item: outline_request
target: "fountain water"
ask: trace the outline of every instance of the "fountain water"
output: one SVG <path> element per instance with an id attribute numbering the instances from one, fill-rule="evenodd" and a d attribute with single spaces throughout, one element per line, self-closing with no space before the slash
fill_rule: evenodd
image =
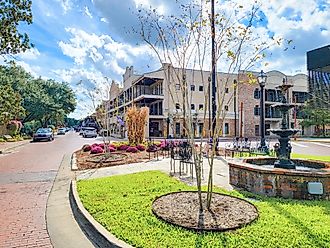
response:
<path id="1" fill-rule="evenodd" d="M 301 131 L 297 129 L 289 129 L 287 119 L 288 121 L 288 114 L 289 110 L 296 106 L 293 104 L 289 104 L 285 96 L 287 92 L 293 85 L 285 83 L 287 82 L 283 78 L 283 84 L 275 88 L 282 90 L 281 91 L 282 95 L 282 102 L 271 106 L 276 110 L 279 110 L 282 116 L 281 127 L 278 129 L 272 129 L 269 131 L 279 136 L 279 143 L 275 147 L 276 154 L 278 159 L 274 164 L 275 169 L 276 168 L 295 169 L 295 164 L 290 158 L 291 150 L 291 146 L 289 143 L 290 139 L 289 137 Z"/>

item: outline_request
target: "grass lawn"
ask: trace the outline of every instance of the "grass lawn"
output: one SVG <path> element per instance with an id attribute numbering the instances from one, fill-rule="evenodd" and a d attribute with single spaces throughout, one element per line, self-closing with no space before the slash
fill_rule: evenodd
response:
<path id="1" fill-rule="evenodd" d="M 158 171 L 151 171 L 134 174 L 89 180 L 78 181 L 78 191 L 84 206 L 98 222 L 119 238 L 136 247 L 144 247 L 148 248 L 155 247 L 240 247 L 263 247 L 330 247 L 330 201 L 308 201 L 288 200 L 255 196 L 259 200 L 254 202 L 258 209 L 260 215 L 257 221 L 239 230 L 222 233 L 199 233 L 187 230 L 167 224 L 159 220 L 152 214 L 151 207 L 153 201 L 156 197 L 169 192 L 196 189 L 180 182 Z M 215 191 L 242 197 L 251 196 L 251 194 L 235 192 L 226 192 L 220 189 L 215 189 Z"/>
<path id="2" fill-rule="evenodd" d="M 330 156 L 320 156 L 314 155 L 304 154 L 300 154 L 292 153 L 291 158 L 300 158 L 304 159 L 317 160 L 328 162 L 330 162 Z"/>
<path id="3" fill-rule="evenodd" d="M 292 153 L 291 156 L 292 159 L 299 158 L 304 159 L 317 160 L 326 162 L 330 162 L 330 156 L 322 156 L 318 155 L 302 154 Z M 248 152 L 244 152 L 240 154 L 238 153 L 236 153 L 234 157 L 238 158 L 241 157 L 250 157 Z M 270 157 L 275 157 L 275 155 L 271 155 Z"/>

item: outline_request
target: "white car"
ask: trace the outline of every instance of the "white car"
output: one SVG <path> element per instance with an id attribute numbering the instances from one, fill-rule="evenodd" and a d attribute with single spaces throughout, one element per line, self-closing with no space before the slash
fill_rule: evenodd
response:
<path id="1" fill-rule="evenodd" d="M 83 128 L 81 129 L 83 129 L 82 136 L 85 138 L 89 137 L 96 138 L 97 136 L 97 132 L 95 128 L 85 127 Z"/>
<path id="2" fill-rule="evenodd" d="M 66 132 L 65 128 L 59 128 L 57 132 L 58 135 L 65 135 L 66 133 Z"/>

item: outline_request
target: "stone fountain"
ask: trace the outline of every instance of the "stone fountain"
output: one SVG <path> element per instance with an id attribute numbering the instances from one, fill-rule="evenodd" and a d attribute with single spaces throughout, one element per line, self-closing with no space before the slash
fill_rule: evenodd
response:
<path id="1" fill-rule="evenodd" d="M 282 99 L 281 103 L 276 104 L 271 107 L 278 110 L 279 110 L 282 116 L 281 125 L 279 129 L 272 129 L 269 131 L 279 136 L 279 143 L 275 145 L 275 149 L 278 160 L 275 161 L 274 166 L 275 168 L 294 169 L 296 168 L 295 164 L 290 158 L 291 150 L 291 146 L 289 143 L 290 139 L 289 137 L 301 131 L 297 129 L 288 129 L 288 114 L 289 110 L 296 106 L 287 102 L 286 96 L 287 92 L 293 85 L 285 83 L 287 82 L 283 78 L 283 84 L 275 88 L 282 90 L 281 91 Z"/>
<path id="2" fill-rule="evenodd" d="M 274 134 L 278 136 L 279 143 L 274 146 L 276 153 L 276 158 L 268 157 L 258 157 L 242 159 L 236 159 L 228 161 L 229 169 L 230 183 L 234 186 L 254 193 L 268 196 L 301 199 L 325 199 L 330 200 L 330 163 L 326 162 L 301 159 L 291 159 L 290 156 L 291 153 L 290 136 L 294 135 L 300 130 L 288 128 L 288 111 L 295 106 L 287 102 L 285 97 L 288 90 L 293 86 L 283 81 L 282 85 L 276 87 L 282 91 L 282 98 L 281 102 L 272 106 L 275 109 L 279 110 L 282 115 L 282 120 L 279 128 L 270 130 Z"/>

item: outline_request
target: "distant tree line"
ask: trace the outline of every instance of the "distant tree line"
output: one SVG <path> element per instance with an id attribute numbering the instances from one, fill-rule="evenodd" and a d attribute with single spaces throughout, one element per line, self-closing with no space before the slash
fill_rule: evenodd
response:
<path id="1" fill-rule="evenodd" d="M 67 83 L 63 82 L 58 82 L 52 79 L 35 78 L 29 73 L 25 71 L 22 67 L 18 66 L 13 62 L 12 62 L 7 65 L 0 65 L 0 125 L 5 125 L 11 120 L 20 120 L 23 124 L 27 123 L 28 125 L 45 127 L 51 125 L 63 125 L 68 120 L 67 115 L 75 110 L 76 104 L 76 98 L 74 93 Z"/>

